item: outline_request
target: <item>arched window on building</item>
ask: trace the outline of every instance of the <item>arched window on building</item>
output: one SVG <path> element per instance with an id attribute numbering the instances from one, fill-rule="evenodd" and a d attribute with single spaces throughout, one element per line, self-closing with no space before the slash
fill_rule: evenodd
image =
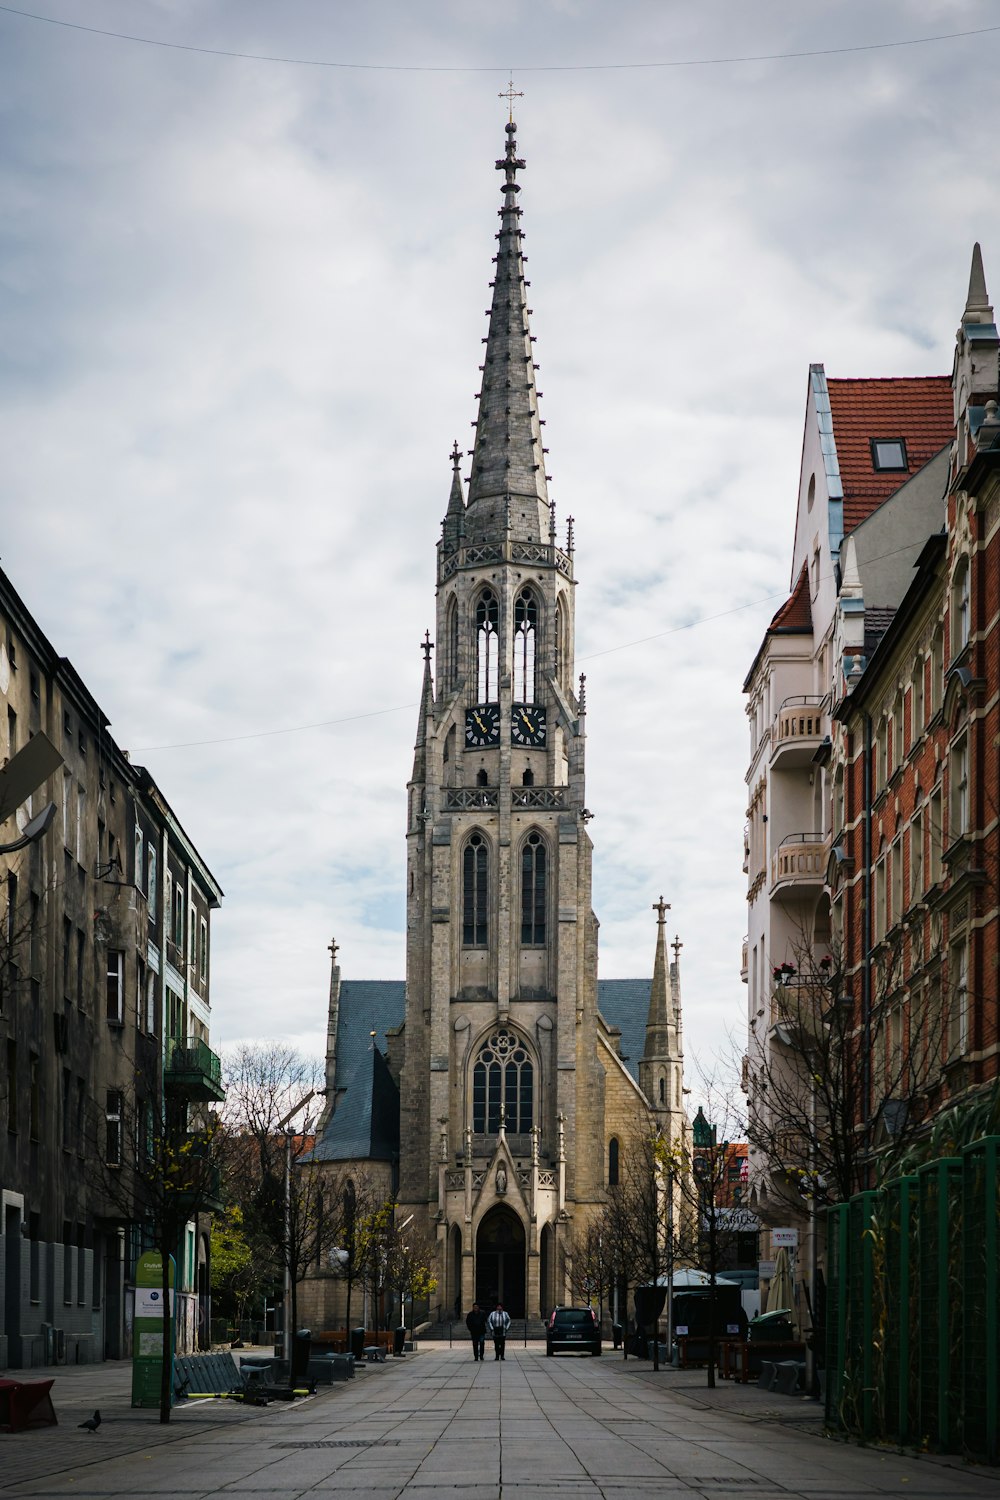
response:
<path id="1" fill-rule="evenodd" d="M 446 689 L 452 690 L 457 686 L 458 677 L 459 635 L 458 612 L 457 600 L 453 597 L 448 604 L 445 631 L 445 664 L 444 685 Z"/>
<path id="2" fill-rule="evenodd" d="M 662 1076 L 659 1080 L 659 1102 L 661 1106 L 665 1105 L 666 1099 L 665 1091 L 666 1089 L 665 1080 Z"/>
<path id="3" fill-rule="evenodd" d="M 536 700 L 536 653 L 538 618 L 538 606 L 534 592 L 525 588 L 516 596 L 514 609 L 513 666 L 513 699 L 515 703 L 531 704 Z"/>
<path id="4" fill-rule="evenodd" d="M 463 945 L 467 947 L 486 947 L 488 939 L 488 849 L 485 841 L 480 833 L 473 833 L 463 850 Z"/>
<path id="5" fill-rule="evenodd" d="M 569 658 L 567 628 L 566 605 L 561 594 L 557 599 L 555 626 L 554 674 L 556 678 L 563 687 L 567 687 L 567 676 L 569 669 Z"/>
<path id="6" fill-rule="evenodd" d="M 528 836 L 522 848 L 521 913 L 521 943 L 525 946 L 543 946 L 546 939 L 546 846 L 538 832 L 532 832 Z"/>
<path id="7" fill-rule="evenodd" d="M 502 1029 L 491 1034 L 479 1051 L 473 1070 L 473 1131 L 478 1134 L 496 1135 L 499 1131 L 502 1105 L 505 1130 L 513 1135 L 527 1135 L 533 1127 L 533 1065 L 523 1042 L 513 1031 Z"/>
<path id="8" fill-rule="evenodd" d="M 498 698 L 499 630 L 499 608 L 496 595 L 490 590 L 486 590 L 479 598 L 476 615 L 477 702 L 482 703 L 495 702 Z"/>
<path id="9" fill-rule="evenodd" d="M 608 1151 L 608 1186 L 615 1186 L 619 1184 L 619 1141 L 615 1136 L 609 1140 Z"/>

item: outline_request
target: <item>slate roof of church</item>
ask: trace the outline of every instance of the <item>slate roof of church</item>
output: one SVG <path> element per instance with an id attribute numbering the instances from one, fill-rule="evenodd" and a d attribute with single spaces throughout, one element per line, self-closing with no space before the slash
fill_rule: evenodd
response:
<path id="1" fill-rule="evenodd" d="M 403 1024 L 405 1009 L 405 982 L 401 980 L 353 980 L 341 982 L 337 1049 L 337 1085 L 345 1090 L 314 1151 L 315 1160 L 391 1160 L 399 1146 L 399 1094 L 383 1057 L 388 1045 L 387 1033 Z M 638 1079 L 638 1064 L 643 1050 L 650 995 L 651 979 L 599 980 L 599 1008 L 606 1022 L 621 1029 L 621 1057 L 632 1076 Z"/>

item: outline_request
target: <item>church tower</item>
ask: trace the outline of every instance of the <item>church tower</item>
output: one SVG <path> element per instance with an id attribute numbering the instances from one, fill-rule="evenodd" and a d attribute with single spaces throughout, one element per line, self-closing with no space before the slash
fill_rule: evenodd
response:
<path id="1" fill-rule="evenodd" d="M 605 1179 L 604 1070 L 597 1058 L 597 924 L 591 909 L 591 852 L 585 796 L 585 706 L 582 678 L 574 691 L 574 580 L 572 518 L 560 542 L 548 494 L 520 217 L 516 126 L 506 126 L 499 233 L 467 499 L 455 445 L 450 493 L 438 548 L 434 667 L 428 638 L 408 812 L 405 1056 L 400 1077 L 400 1199 L 439 1241 L 440 1303 L 449 1310 L 499 1296 L 514 1316 L 534 1316 L 564 1297 L 574 1205 L 599 1202 Z"/>

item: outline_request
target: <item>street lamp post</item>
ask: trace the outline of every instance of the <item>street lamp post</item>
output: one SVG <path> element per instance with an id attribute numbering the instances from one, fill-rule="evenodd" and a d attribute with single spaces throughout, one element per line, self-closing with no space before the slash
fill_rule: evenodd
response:
<path id="1" fill-rule="evenodd" d="M 284 1277 L 283 1300 L 283 1357 L 288 1360 L 291 1380 L 292 1337 L 291 1320 L 292 1286 L 291 1243 L 291 1166 L 292 1136 L 286 1132 L 285 1140 L 284 1223 Z M 326 1093 L 326 1089 L 310 1089 L 276 1125 L 276 1133 L 286 1128 L 293 1118 L 315 1097 Z"/>

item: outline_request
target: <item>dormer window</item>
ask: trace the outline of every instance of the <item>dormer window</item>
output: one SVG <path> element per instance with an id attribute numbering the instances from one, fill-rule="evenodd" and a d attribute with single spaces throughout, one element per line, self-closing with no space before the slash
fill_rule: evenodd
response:
<path id="1" fill-rule="evenodd" d="M 901 437 L 894 439 L 872 439 L 870 443 L 873 467 L 878 472 L 904 472 L 908 470 L 905 442 Z"/>

